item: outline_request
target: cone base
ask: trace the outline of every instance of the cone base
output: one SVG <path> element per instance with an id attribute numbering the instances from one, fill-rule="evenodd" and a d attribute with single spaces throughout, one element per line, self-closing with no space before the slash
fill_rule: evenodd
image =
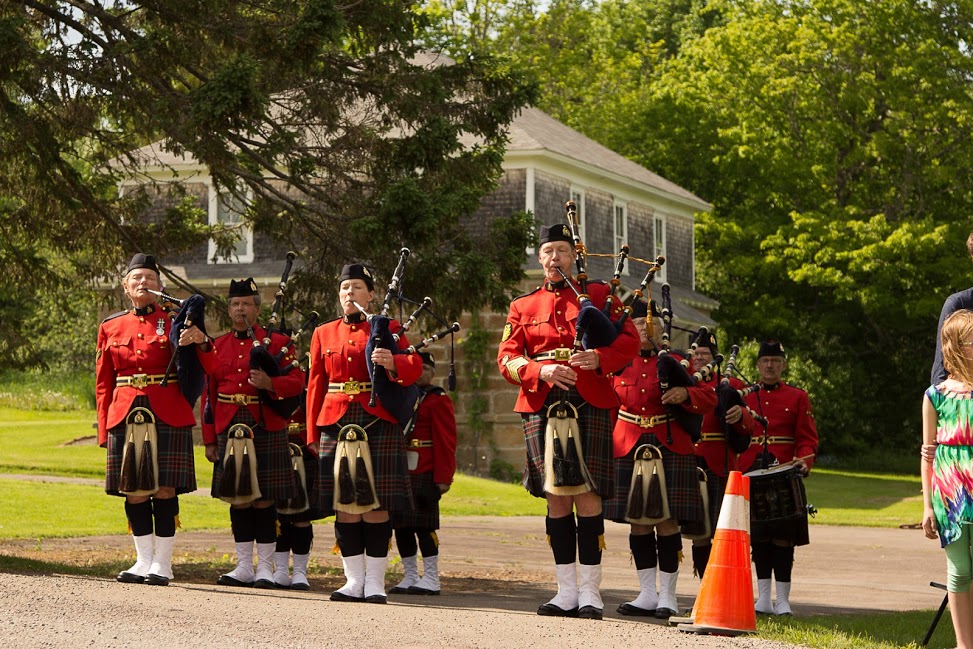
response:
<path id="1" fill-rule="evenodd" d="M 755 631 L 725 628 L 706 625 L 686 624 L 680 624 L 676 627 L 679 631 L 694 633 L 702 635 L 711 635 L 728 636 L 732 637 L 749 634 L 754 634 Z"/>

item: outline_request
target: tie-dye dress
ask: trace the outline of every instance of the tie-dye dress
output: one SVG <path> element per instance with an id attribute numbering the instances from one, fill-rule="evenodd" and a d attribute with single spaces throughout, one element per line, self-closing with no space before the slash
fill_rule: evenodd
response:
<path id="1" fill-rule="evenodd" d="M 973 523 L 973 395 L 969 392 L 954 392 L 941 385 L 928 387 L 926 393 L 937 413 L 937 445 L 932 478 L 932 503 L 942 547 L 960 538 L 962 523 Z"/>

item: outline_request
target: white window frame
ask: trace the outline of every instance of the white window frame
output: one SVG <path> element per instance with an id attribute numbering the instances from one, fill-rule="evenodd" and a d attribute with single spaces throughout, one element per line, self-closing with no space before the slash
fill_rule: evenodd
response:
<path id="1" fill-rule="evenodd" d="M 214 260 L 216 253 L 216 244 L 211 238 L 208 242 L 207 264 L 239 264 L 252 263 L 254 259 L 254 240 L 252 227 L 244 226 L 241 232 L 241 239 L 246 242 L 246 252 L 241 255 L 236 255 L 232 258 L 219 258 Z M 213 225 L 219 224 L 219 207 L 220 193 L 213 182 L 209 180 L 208 209 L 208 224 Z M 249 203 L 253 199 L 248 189 L 245 201 Z"/>
<path id="2" fill-rule="evenodd" d="M 585 192 L 583 188 L 572 185 L 570 188 L 570 200 L 576 202 L 579 227 L 578 228 L 581 241 L 586 241 L 585 224 Z M 566 214 L 564 219 L 567 220 Z"/>
<path id="3" fill-rule="evenodd" d="M 627 244 L 628 240 L 628 211 L 626 202 L 616 200 L 613 203 L 612 214 L 614 253 L 617 255 L 623 245 Z M 630 269 L 631 267 L 630 263 L 626 263 L 622 273 L 623 277 L 631 275 Z M 619 231 L 618 222 L 619 210 L 621 211 L 622 223 L 621 231 Z"/>
<path id="4" fill-rule="evenodd" d="M 653 247 L 654 253 L 652 258 L 654 259 L 659 255 L 663 255 L 668 261 L 666 230 L 666 219 L 665 215 L 656 214 L 653 218 Z M 661 284 L 667 281 L 667 261 L 654 276 Z"/>

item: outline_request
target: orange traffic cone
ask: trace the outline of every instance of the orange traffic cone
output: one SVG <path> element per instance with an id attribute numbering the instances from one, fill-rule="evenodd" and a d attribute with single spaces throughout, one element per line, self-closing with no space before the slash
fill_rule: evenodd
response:
<path id="1" fill-rule="evenodd" d="M 713 541 L 711 554 L 692 613 L 693 622 L 676 625 L 679 630 L 696 633 L 733 636 L 756 632 L 756 618 L 753 601 L 753 588 L 751 575 L 749 526 L 750 522 L 749 491 L 749 479 L 736 470 L 730 473 Z"/>

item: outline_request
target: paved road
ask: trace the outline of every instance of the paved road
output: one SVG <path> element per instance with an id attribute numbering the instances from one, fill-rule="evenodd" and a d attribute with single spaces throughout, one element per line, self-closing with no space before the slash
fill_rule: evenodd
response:
<path id="1" fill-rule="evenodd" d="M 606 621 L 548 620 L 534 616 L 535 607 L 553 595 L 553 572 L 541 518 L 465 517 L 445 519 L 440 535 L 444 594 L 437 598 L 392 597 L 387 607 L 328 602 L 328 592 L 342 582 L 337 576 L 316 576 L 308 593 L 272 592 L 222 588 L 204 583 L 175 583 L 167 589 L 117 584 L 111 580 L 89 577 L 0 575 L 4 615 L 0 627 L 0 646 L 210 647 L 234 645 L 289 647 L 529 647 L 559 649 L 587 646 L 630 646 L 663 643 L 684 647 L 752 647 L 756 649 L 779 649 L 782 645 L 753 638 L 734 639 L 690 636 L 652 622 L 618 617 L 614 607 L 633 596 L 636 582 L 628 557 L 626 528 L 608 524 L 603 587 Z M 943 579 L 944 559 L 938 543 L 925 540 L 920 531 L 813 526 L 811 530 L 812 545 L 797 550 L 792 599 L 797 615 L 854 611 L 869 612 L 936 608 L 943 593 L 928 586 L 929 581 Z M 45 540 L 43 552 L 88 554 L 130 548 L 130 539 L 116 536 L 66 540 Z M 230 534 L 180 533 L 176 552 L 233 553 Z M 312 557 L 321 566 L 339 568 L 341 560 L 327 552 L 334 542 L 331 524 L 316 525 L 317 544 Z M 698 585 L 688 568 L 680 573 L 677 590 L 681 606 L 690 607 Z M 0 552 L 36 556 L 37 541 L 0 543 Z"/>

